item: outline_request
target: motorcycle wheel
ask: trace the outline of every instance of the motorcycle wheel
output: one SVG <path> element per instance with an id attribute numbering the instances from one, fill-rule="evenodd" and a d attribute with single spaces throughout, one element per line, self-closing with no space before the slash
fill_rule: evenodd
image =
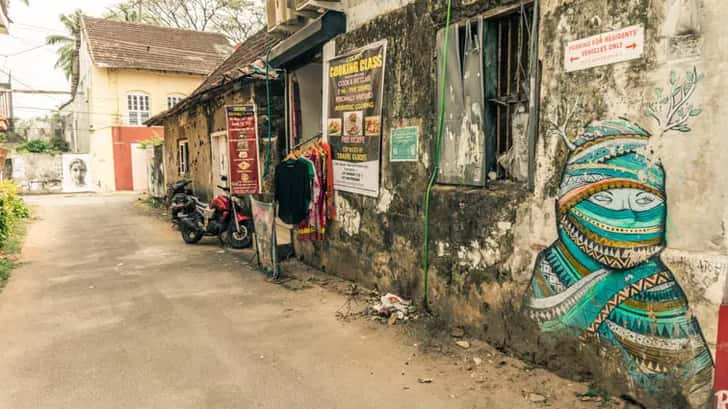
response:
<path id="1" fill-rule="evenodd" d="M 185 243 L 190 244 L 194 244 L 200 241 L 204 235 L 203 233 L 195 229 L 191 228 L 184 223 L 181 223 L 180 230 L 183 239 Z"/>
<path id="2" fill-rule="evenodd" d="M 253 224 L 249 221 L 239 224 L 240 230 L 235 232 L 235 223 L 230 223 L 227 230 L 224 234 L 225 236 L 223 241 L 231 247 L 235 249 L 242 249 L 250 247 L 252 243 Z"/>

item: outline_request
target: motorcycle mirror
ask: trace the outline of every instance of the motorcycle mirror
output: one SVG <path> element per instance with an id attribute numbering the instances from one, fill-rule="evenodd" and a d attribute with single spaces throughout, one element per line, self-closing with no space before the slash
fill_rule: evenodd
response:
<path id="1" fill-rule="evenodd" d="M 224 175 L 222 175 L 220 179 L 222 179 L 220 180 L 224 182 L 228 181 L 228 177 Z"/>

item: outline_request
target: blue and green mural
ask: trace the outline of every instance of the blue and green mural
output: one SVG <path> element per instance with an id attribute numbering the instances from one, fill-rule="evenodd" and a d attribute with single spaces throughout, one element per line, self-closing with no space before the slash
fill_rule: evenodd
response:
<path id="1" fill-rule="evenodd" d="M 687 298 L 670 270 L 658 256 L 665 246 L 666 204 L 665 175 L 662 165 L 652 154 L 649 143 L 650 134 L 639 126 L 624 119 L 592 122 L 572 141 L 561 132 L 571 150 L 563 174 L 557 201 L 558 240 L 539 255 L 529 287 L 527 305 L 530 316 L 538 322 L 542 331 L 562 331 L 575 336 L 594 337 L 622 352 L 625 366 L 637 386 L 650 392 L 661 385 L 677 383 L 690 390 L 710 384 L 713 362 L 699 325 L 689 309 Z M 661 89 L 657 91 L 658 101 L 648 106 L 648 115 L 656 118 L 663 134 L 669 131 L 687 132 L 689 119 L 698 115 L 700 110 L 687 103 L 700 78 L 696 71 L 690 71 L 682 83 L 674 76 L 670 79 L 671 91 L 663 98 Z"/>

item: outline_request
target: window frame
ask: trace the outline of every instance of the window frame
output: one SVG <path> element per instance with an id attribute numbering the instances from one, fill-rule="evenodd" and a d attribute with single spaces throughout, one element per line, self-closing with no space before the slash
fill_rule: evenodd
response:
<path id="1" fill-rule="evenodd" d="M 182 101 L 186 98 L 187 98 L 184 94 L 178 93 L 173 93 L 175 94 L 171 94 L 167 95 L 167 110 L 171 109 Z"/>
<path id="2" fill-rule="evenodd" d="M 189 175 L 189 141 L 186 139 L 178 141 L 178 153 L 177 157 L 178 161 L 178 175 L 184 177 Z"/>
<path id="3" fill-rule="evenodd" d="M 511 83 L 511 77 L 519 77 L 523 83 L 529 83 L 532 73 L 529 68 L 531 43 L 531 34 L 526 28 L 534 24 L 533 11 L 533 3 L 529 1 L 524 4 L 525 8 L 509 8 L 497 14 L 485 14 L 464 19 L 451 27 L 455 32 L 450 35 L 451 41 L 457 41 L 459 52 L 456 56 L 448 55 L 448 59 L 457 58 L 462 81 L 465 74 L 464 51 L 464 28 L 469 24 L 477 28 L 477 37 L 480 42 L 483 105 L 481 109 L 484 152 L 477 166 L 482 169 L 481 180 L 469 178 L 466 173 L 460 174 L 453 170 L 449 173 L 444 173 L 441 166 L 436 184 L 469 187 L 485 187 L 489 183 L 500 181 L 512 181 L 526 184 L 525 180 L 518 179 L 499 163 L 499 159 L 511 149 L 515 149 L 511 129 L 520 107 L 525 107 L 528 115 L 530 94 L 516 84 L 514 92 L 503 92 L 502 87 L 504 81 Z M 499 25 L 513 24 L 513 31 L 523 30 L 523 40 L 518 39 L 517 47 L 521 47 L 521 54 L 517 53 L 518 49 L 503 49 L 504 37 L 499 32 Z M 437 43 L 434 52 L 437 63 L 436 105 L 435 110 L 436 117 L 440 116 L 440 106 L 439 102 L 441 87 L 439 79 L 442 68 L 442 55 L 441 44 Z M 444 134 L 441 152 L 441 160 L 448 160 L 443 157 L 446 143 L 461 144 L 468 135 L 459 133 L 453 141 L 446 141 L 448 135 Z M 529 168 L 528 183 L 532 177 L 530 169 L 534 159 L 529 151 L 527 160 Z M 448 89 L 452 77 L 451 73 L 453 61 L 449 61 L 448 78 Z M 526 130 L 524 143 L 531 144 L 531 134 Z M 514 25 L 512 19 L 518 15 L 519 23 Z M 444 31 L 445 27 L 438 29 L 438 38 Z M 519 35 L 508 33 L 514 39 Z M 525 13 L 526 25 L 522 13 Z M 522 78 L 519 69 L 524 72 Z M 492 179 L 493 172 L 497 176 Z"/>
<path id="4" fill-rule="evenodd" d="M 144 122 L 150 118 L 151 118 L 151 97 L 148 93 L 140 91 L 131 91 L 127 93 L 126 116 L 126 124 L 129 126 L 144 126 Z M 133 121 L 132 118 L 136 118 Z"/>

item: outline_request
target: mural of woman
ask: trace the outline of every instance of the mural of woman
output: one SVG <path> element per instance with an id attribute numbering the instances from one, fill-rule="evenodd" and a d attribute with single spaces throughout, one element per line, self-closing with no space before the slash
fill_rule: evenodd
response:
<path id="1" fill-rule="evenodd" d="M 81 159 L 77 158 L 70 163 L 69 168 L 69 173 L 71 177 L 73 186 L 79 188 L 86 187 L 86 181 L 87 167 L 85 162 Z"/>
<path id="2" fill-rule="evenodd" d="M 661 385 L 678 384 L 690 391 L 709 385 L 712 377 L 713 361 L 697 321 L 691 314 L 686 297 L 669 268 L 660 261 L 659 254 L 665 246 L 666 205 L 665 178 L 663 167 L 648 156 L 649 133 L 624 119 L 592 122 L 570 146 L 571 151 L 563 174 L 557 201 L 557 218 L 558 240 L 539 255 L 527 295 L 527 311 L 539 324 L 542 331 L 564 331 L 575 336 L 592 335 L 621 351 L 629 374 L 639 388 L 652 392 Z"/>

